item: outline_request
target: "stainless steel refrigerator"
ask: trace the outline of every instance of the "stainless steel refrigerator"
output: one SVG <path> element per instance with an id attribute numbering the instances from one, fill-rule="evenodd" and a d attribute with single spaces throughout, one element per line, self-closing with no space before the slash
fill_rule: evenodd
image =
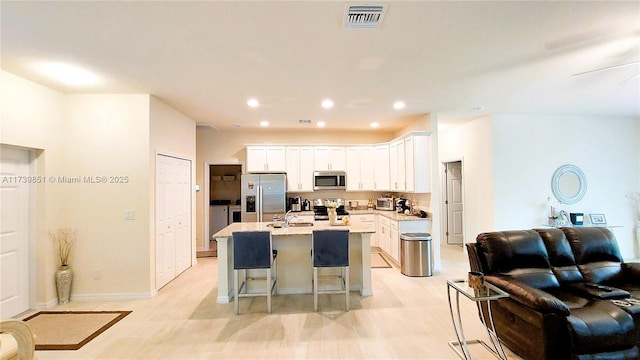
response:
<path id="1" fill-rule="evenodd" d="M 247 174 L 242 176 L 241 186 L 242 186 L 241 192 L 242 222 L 266 222 L 273 221 L 273 215 L 284 216 L 286 209 L 286 203 L 285 199 L 286 193 L 286 174 Z"/>

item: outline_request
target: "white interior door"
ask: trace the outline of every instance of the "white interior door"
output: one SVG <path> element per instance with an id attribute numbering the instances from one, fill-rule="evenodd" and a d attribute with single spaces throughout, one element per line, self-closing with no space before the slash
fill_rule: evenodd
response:
<path id="1" fill-rule="evenodd" d="M 0 226 L 0 318 L 6 319 L 29 310 L 29 274 L 28 253 L 29 231 L 28 233 L 29 207 L 29 161 L 30 155 L 28 151 L 2 147 L 0 150 L 1 154 L 0 167 L 0 207 L 1 211 Z"/>
<path id="2" fill-rule="evenodd" d="M 447 211 L 447 244 L 463 244 L 463 238 L 464 219 L 463 215 L 462 176 L 462 163 L 460 161 L 454 162 L 446 163 L 446 191 L 447 197 L 446 201 Z"/>
<path id="3" fill-rule="evenodd" d="M 191 262 L 191 200 L 190 188 L 191 180 L 191 161 L 163 155 L 157 155 L 156 164 L 156 269 L 156 289 L 160 289 L 179 274 L 190 266 Z"/>

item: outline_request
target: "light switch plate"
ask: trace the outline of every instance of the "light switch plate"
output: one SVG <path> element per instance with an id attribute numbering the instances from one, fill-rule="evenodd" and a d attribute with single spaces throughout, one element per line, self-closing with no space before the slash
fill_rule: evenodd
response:
<path id="1" fill-rule="evenodd" d="M 135 220 L 135 211 L 130 209 L 126 209 L 124 212 L 124 219 L 127 220 Z"/>

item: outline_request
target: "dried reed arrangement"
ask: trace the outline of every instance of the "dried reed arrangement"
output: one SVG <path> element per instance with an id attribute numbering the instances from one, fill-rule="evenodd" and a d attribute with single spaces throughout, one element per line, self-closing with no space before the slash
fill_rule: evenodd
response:
<path id="1" fill-rule="evenodd" d="M 52 239 L 57 247 L 58 252 L 58 256 L 61 266 L 67 266 L 70 255 L 70 252 L 77 237 L 77 230 L 69 228 L 62 228 L 52 232 L 50 230 L 49 234 Z"/>

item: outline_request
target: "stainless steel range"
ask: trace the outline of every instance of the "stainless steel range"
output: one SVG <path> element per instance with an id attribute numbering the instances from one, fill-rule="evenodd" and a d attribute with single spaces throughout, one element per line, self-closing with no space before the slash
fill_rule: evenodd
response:
<path id="1" fill-rule="evenodd" d="M 342 220 L 342 217 L 350 214 L 345 209 L 345 201 L 343 198 L 339 198 L 333 199 L 328 198 L 324 199 L 313 199 L 314 220 L 317 221 L 329 220 L 328 212 L 326 204 L 328 202 L 336 202 L 338 206 L 337 206 L 336 210 L 337 216 L 337 220 Z"/>

